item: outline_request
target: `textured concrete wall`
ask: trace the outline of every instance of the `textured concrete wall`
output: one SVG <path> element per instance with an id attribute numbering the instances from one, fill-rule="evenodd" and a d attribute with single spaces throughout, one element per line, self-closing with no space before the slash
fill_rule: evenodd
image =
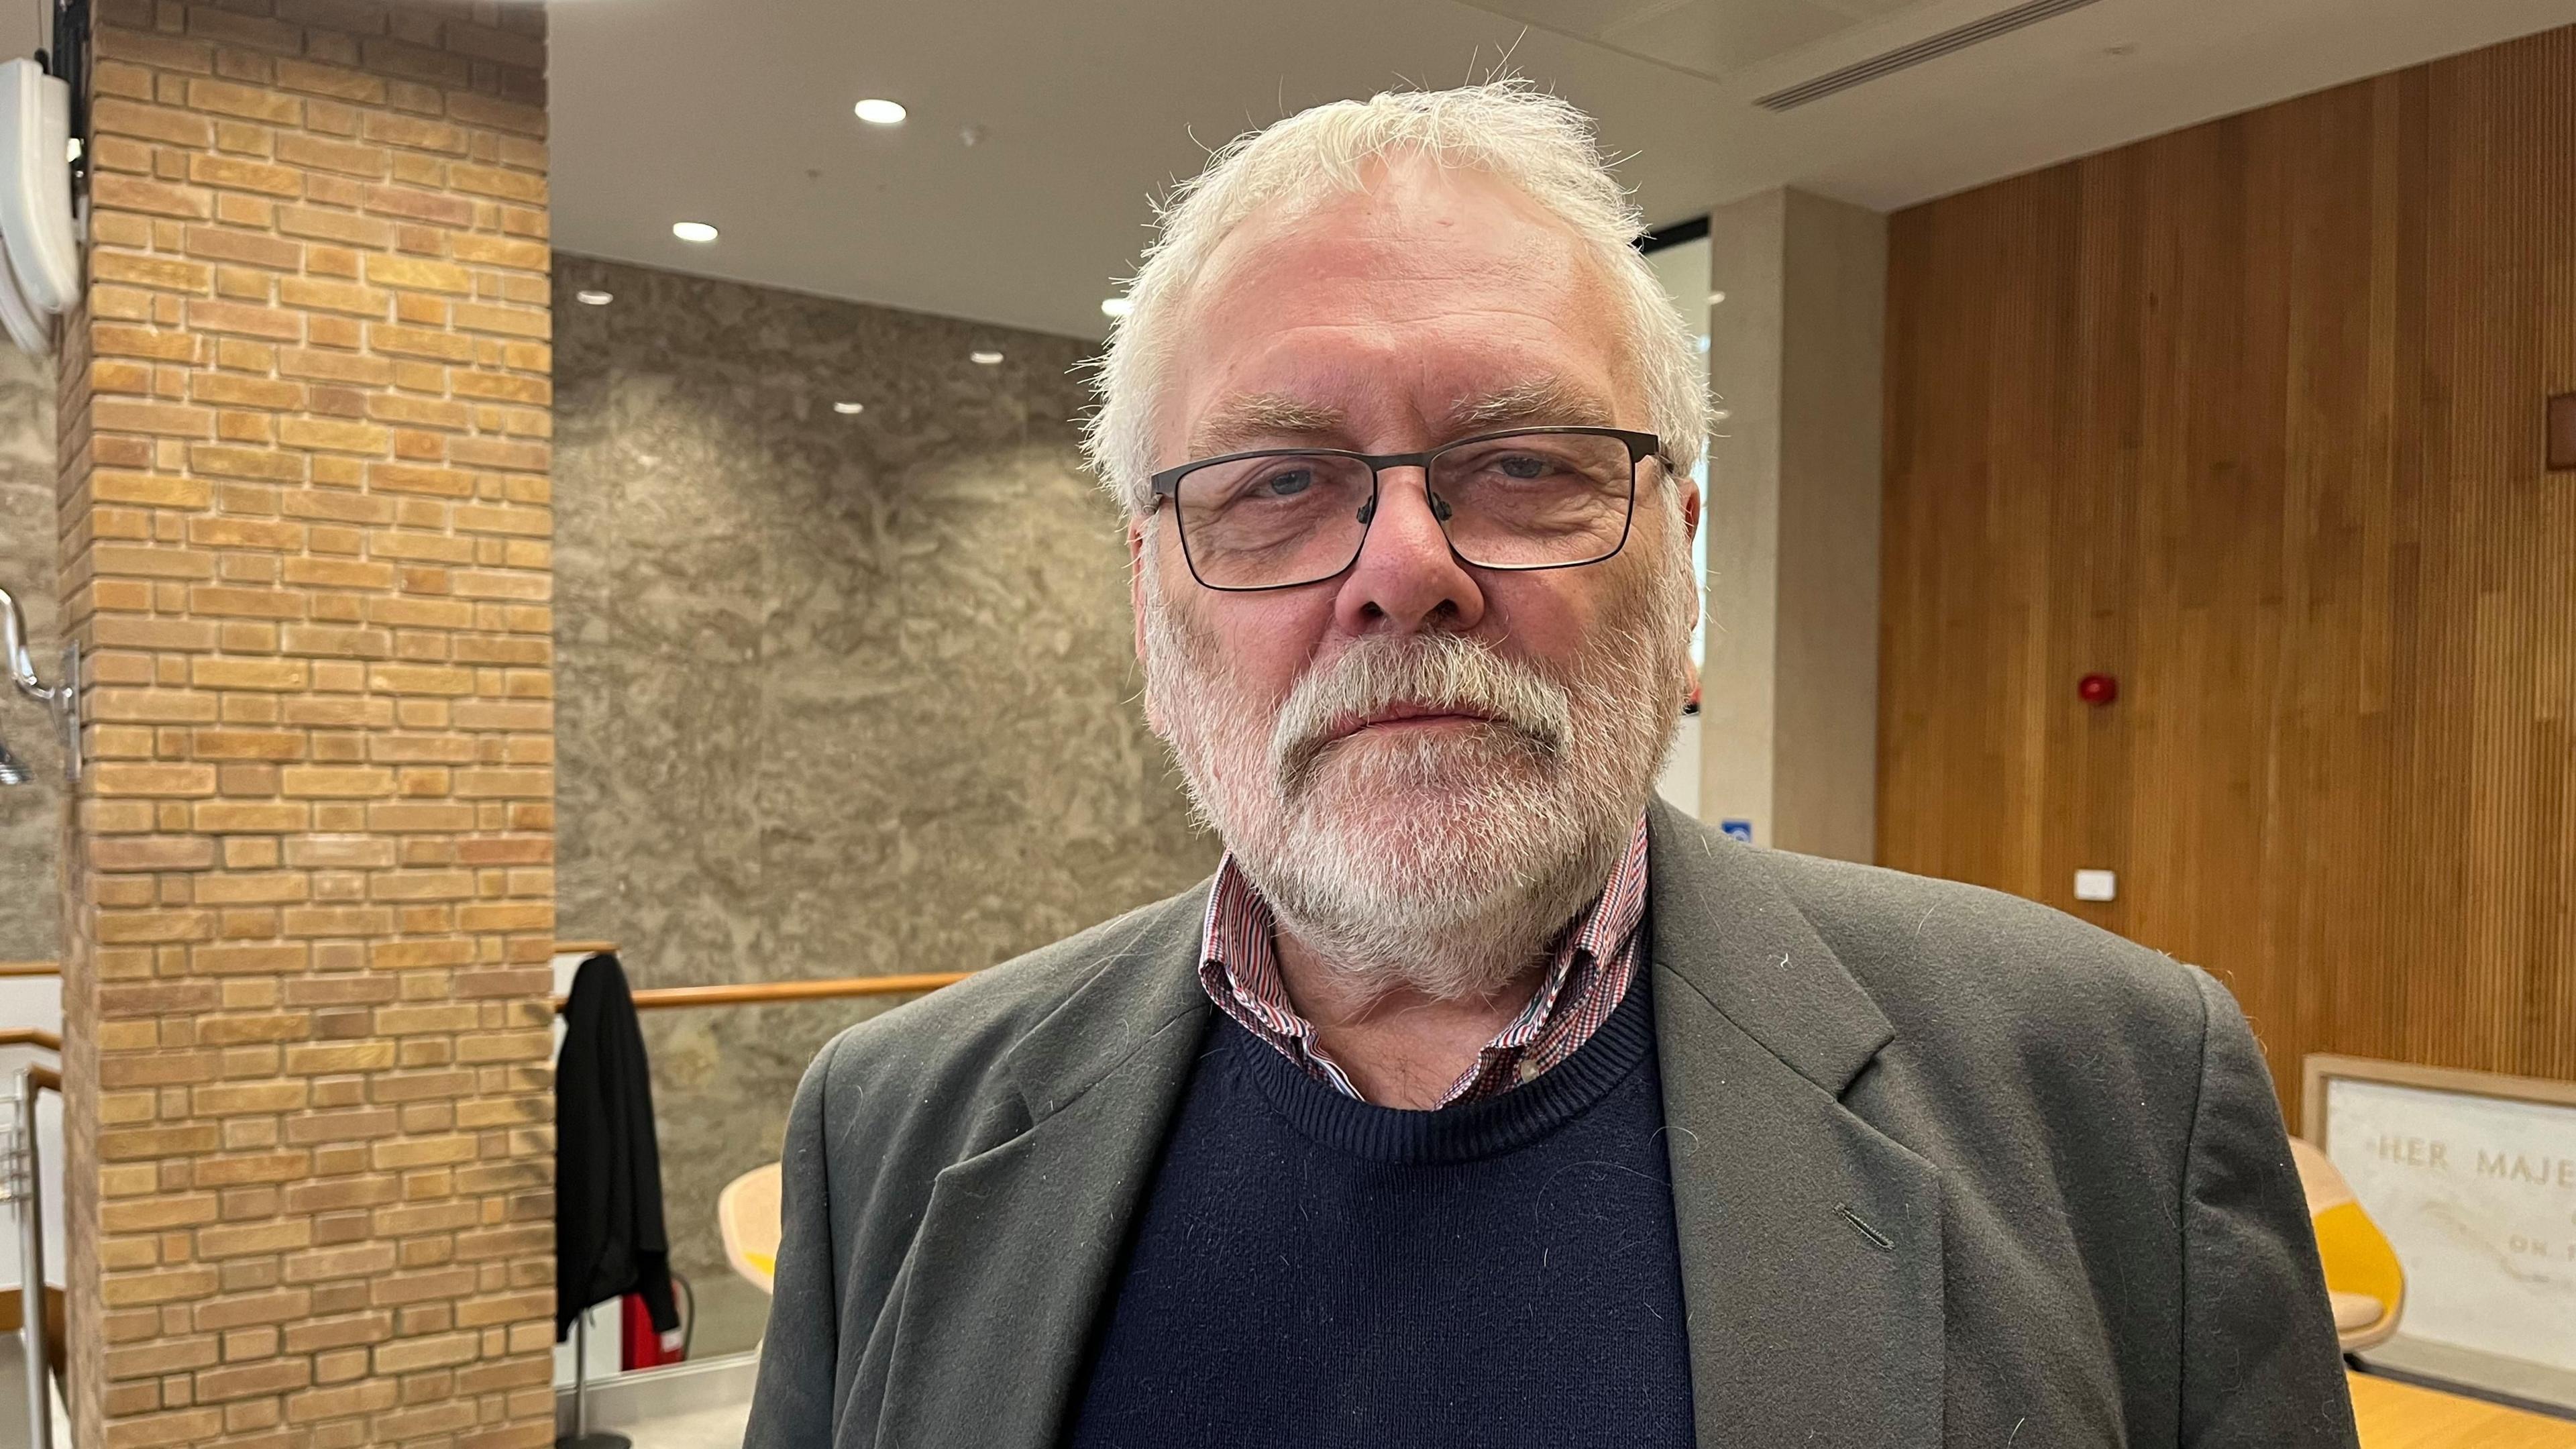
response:
<path id="1" fill-rule="evenodd" d="M 55 527 L 56 449 L 53 362 L 0 344 L 0 584 L 14 595 L 28 619 L 29 643 L 41 677 L 49 684 L 58 678 L 60 644 Z M 0 689 L 0 738 L 31 771 L 28 785 L 0 789 L 0 960 L 52 959 L 59 953 L 59 861 L 61 853 L 63 789 L 57 735 L 43 708 L 10 690 Z"/>
<path id="2" fill-rule="evenodd" d="M 556 267 L 561 936 L 617 940 L 639 986 L 980 968 L 1182 887 L 1213 868 L 1216 846 L 1190 829 L 1176 776 L 1136 709 L 1123 555 L 1113 511 L 1075 464 L 1081 342 L 566 256 Z M 846 1001 L 657 1013 L 647 1019 L 677 1267 L 720 1290 L 725 1277 L 712 1202 L 724 1180 L 775 1157 L 793 1084 L 820 1043 L 874 1006 Z M 575 291 L 610 291 L 609 306 L 578 305 Z M 978 347 L 1005 353 L 998 367 L 969 361 Z"/>

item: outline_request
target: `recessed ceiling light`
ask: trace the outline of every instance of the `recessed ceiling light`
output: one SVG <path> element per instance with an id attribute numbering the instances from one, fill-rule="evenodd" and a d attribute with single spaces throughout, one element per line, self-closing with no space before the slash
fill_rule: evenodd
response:
<path id="1" fill-rule="evenodd" d="M 1726 299 L 1726 293 L 1722 290 L 1713 290 L 1708 297 L 1708 304 L 1712 306 L 1722 304 Z"/>
<path id="2" fill-rule="evenodd" d="M 1100 305 L 1100 310 L 1105 316 L 1115 319 L 1127 317 L 1132 310 L 1132 301 L 1125 297 L 1112 297 L 1103 300 Z"/>
<path id="3" fill-rule="evenodd" d="M 904 106 L 892 100 L 871 98 L 858 101 L 854 107 L 854 113 L 861 121 L 876 125 L 895 125 L 904 121 L 908 113 Z"/>
<path id="4" fill-rule="evenodd" d="M 837 413 L 845 415 L 855 415 L 864 411 L 864 404 L 857 401 L 837 401 L 832 404 L 833 410 Z"/>
<path id="5" fill-rule="evenodd" d="M 681 221 L 673 224 L 671 229 L 674 236 L 683 241 L 699 244 L 711 243 L 719 237 L 718 229 L 710 224 L 697 221 Z"/>
<path id="6" fill-rule="evenodd" d="M 585 288 L 576 292 L 575 297 L 579 303 L 594 306 L 605 306 L 614 300 L 613 294 L 605 290 Z"/>
<path id="7" fill-rule="evenodd" d="M 991 366 L 1000 364 L 1004 359 L 1004 354 L 996 350 L 980 350 L 970 351 L 970 361 L 978 365 Z"/>

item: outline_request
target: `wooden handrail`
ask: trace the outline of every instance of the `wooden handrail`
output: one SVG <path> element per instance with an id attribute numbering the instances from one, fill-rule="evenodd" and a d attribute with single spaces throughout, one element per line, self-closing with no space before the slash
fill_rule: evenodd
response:
<path id="1" fill-rule="evenodd" d="M 60 1094 L 62 1090 L 62 1082 L 59 1073 L 53 1069 L 40 1066 L 32 1066 L 28 1068 L 30 1079 L 39 1090 L 50 1090 Z"/>
<path id="2" fill-rule="evenodd" d="M 33 1046 L 59 1053 L 62 1049 L 62 1042 L 57 1034 L 33 1028 L 0 1028 L 0 1047 L 13 1046 Z"/>
<path id="3" fill-rule="evenodd" d="M 52 976 L 60 974 L 60 963 L 53 960 L 20 960 L 16 961 L 0 961 L 0 978 Z M 618 943 L 608 940 L 560 940 L 553 943 L 553 954 L 592 954 L 618 951 Z"/>
<path id="4" fill-rule="evenodd" d="M 722 1006 L 914 993 L 934 991 L 964 979 L 968 973 L 925 973 L 915 974 L 638 989 L 631 993 L 637 1010 Z M 565 998 L 554 999 L 558 1014 L 565 1008 Z"/>
<path id="5" fill-rule="evenodd" d="M 631 993 L 638 1010 L 706 1007 L 921 993 L 936 990 L 962 980 L 969 972 L 854 977 L 641 989 Z M 0 1030 L 0 1046 L 30 1045 L 60 1052 L 62 1043 L 56 1034 L 23 1028 Z M 55 966 L 49 962 L 0 963 L 0 976 L 53 974 Z M 557 942 L 558 954 L 614 951 L 614 942 Z M 556 997 L 553 1005 L 559 1014 L 564 1008 L 565 998 Z"/>

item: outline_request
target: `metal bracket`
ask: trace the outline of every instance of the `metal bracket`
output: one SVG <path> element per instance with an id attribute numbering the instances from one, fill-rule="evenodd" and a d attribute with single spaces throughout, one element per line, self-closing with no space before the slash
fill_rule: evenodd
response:
<path id="1" fill-rule="evenodd" d="M 51 50 L 38 52 L 38 58 L 48 73 L 64 80 L 68 87 L 70 134 L 80 146 L 79 154 L 69 159 L 70 183 L 76 203 L 86 201 L 90 168 L 87 146 L 90 134 L 87 111 L 90 100 L 86 62 L 88 39 L 91 33 L 89 0 L 55 0 Z"/>
<path id="2" fill-rule="evenodd" d="M 80 723 L 80 653 L 77 641 L 67 640 L 62 646 L 56 686 L 49 704 L 59 733 L 66 783 L 76 784 L 81 777 L 82 765 Z"/>
<path id="3" fill-rule="evenodd" d="M 4 670 L 19 692 L 47 706 L 62 739 L 67 782 L 77 783 L 81 771 L 79 722 L 79 663 L 77 641 L 67 641 L 63 648 L 61 670 L 56 684 L 48 688 L 37 675 L 25 643 L 26 629 L 23 616 L 14 598 L 4 589 L 0 589 L 0 670 Z"/>

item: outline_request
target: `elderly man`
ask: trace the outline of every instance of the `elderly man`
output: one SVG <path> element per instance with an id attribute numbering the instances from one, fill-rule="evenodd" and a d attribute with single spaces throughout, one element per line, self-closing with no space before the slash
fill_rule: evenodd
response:
<path id="1" fill-rule="evenodd" d="M 2314 1246 L 2265 1068 L 2237 1006 L 2209 977 L 2042 908 L 1973 889 L 1738 846 L 1650 800 L 1684 688 L 1705 390 L 1696 356 L 1631 244 L 1638 223 L 1570 106 L 1511 84 L 1319 107 L 1226 148 L 1169 209 L 1102 370 L 1093 459 L 1125 508 L 1147 712 L 1228 853 L 1212 880 L 842 1034 L 805 1077 L 784 1144 L 785 1224 L 750 1446 L 1788 1446 L 2346 1446 L 2354 1438 Z"/>

